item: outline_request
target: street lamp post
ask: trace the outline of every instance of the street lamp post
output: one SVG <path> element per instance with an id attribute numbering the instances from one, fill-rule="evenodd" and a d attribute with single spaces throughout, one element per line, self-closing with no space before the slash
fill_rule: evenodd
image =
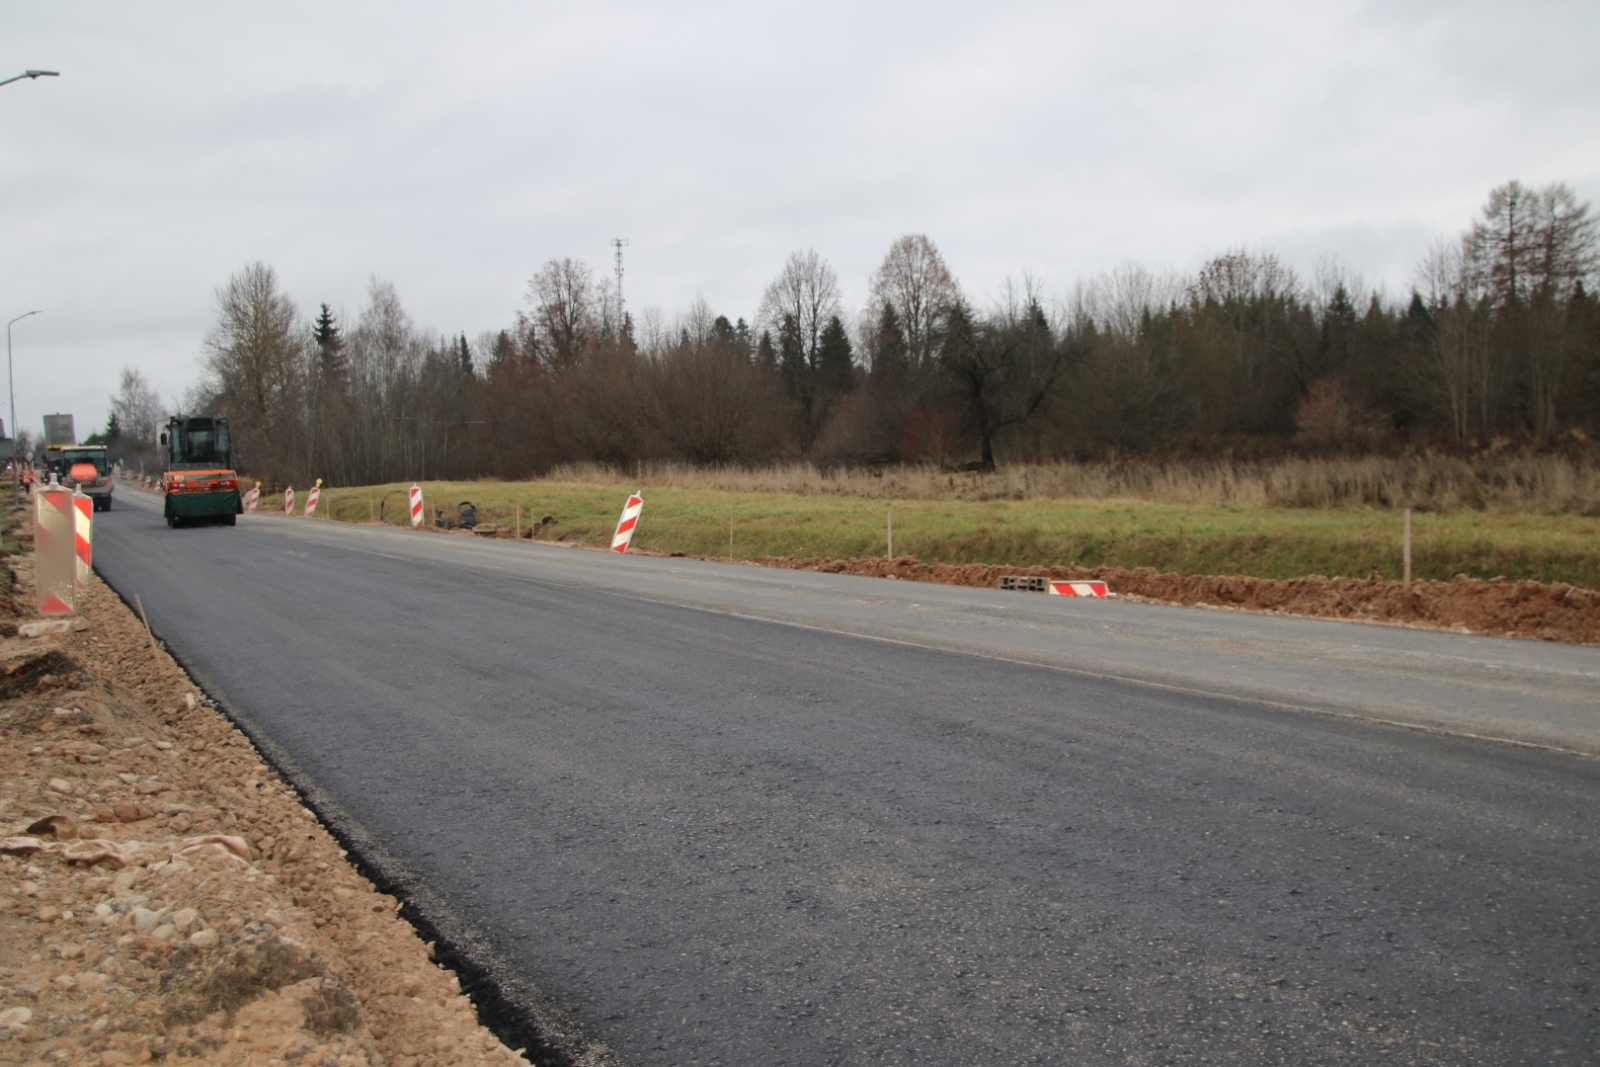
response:
<path id="1" fill-rule="evenodd" d="M 9 321 L 6 326 L 7 332 L 8 389 L 12 436 L 14 442 L 17 438 L 17 433 L 14 398 L 14 376 L 12 370 L 12 361 L 11 328 L 14 323 L 28 317 L 41 313 L 41 310 L 34 310 L 19 316 Z M 15 456 L 13 456 L 13 464 L 15 467 Z"/>
<path id="2" fill-rule="evenodd" d="M 5 80 L 0 80 L 0 86 L 25 79 L 29 79 L 36 80 L 40 77 L 59 77 L 59 72 L 44 70 L 34 70 L 30 69 L 21 74 Z"/>
<path id="3" fill-rule="evenodd" d="M 7 322 L 7 351 L 9 407 L 13 442 L 17 441 L 17 433 L 14 398 L 14 376 L 12 370 L 11 345 L 11 327 L 17 320 L 41 313 L 36 309 Z M 36 80 L 41 77 L 59 77 L 59 72 L 49 70 L 29 69 L 20 74 L 0 81 L 0 87 L 25 79 Z M 13 446 L 12 469 L 17 470 L 15 451 Z"/>

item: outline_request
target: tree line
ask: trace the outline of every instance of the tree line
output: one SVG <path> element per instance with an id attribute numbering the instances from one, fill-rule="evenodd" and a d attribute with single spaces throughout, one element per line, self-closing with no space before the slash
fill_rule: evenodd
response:
<path id="1" fill-rule="evenodd" d="M 530 278 L 525 305 L 504 328 L 472 339 L 420 332 L 390 284 L 375 280 L 359 313 L 342 323 L 325 304 L 307 320 L 265 264 L 248 265 L 217 292 L 217 320 L 203 341 L 202 377 L 183 406 L 231 417 L 239 467 L 277 484 L 321 477 L 334 484 L 486 476 L 522 478 L 574 460 L 628 466 L 645 459 L 750 466 L 798 456 L 826 466 L 921 463 L 988 468 L 1001 461 L 1254 449 L 1473 449 L 1510 439 L 1542 445 L 1589 440 L 1600 431 L 1600 242 L 1595 218 L 1564 184 L 1532 189 L 1514 181 L 1494 190 L 1467 231 L 1429 253 L 1404 299 L 1368 289 L 1333 266 L 1304 281 L 1272 255 L 1239 250 L 1217 256 L 1188 278 L 1128 265 L 1053 297 L 1026 275 L 981 305 L 964 292 L 930 239 L 908 234 L 889 247 L 858 314 L 847 314 L 836 273 L 814 250 L 794 252 L 767 288 L 752 320 L 719 314 L 700 299 L 671 320 L 652 310 L 634 321 L 608 282 L 577 259 L 551 259 Z M 117 399 L 125 437 L 134 411 L 149 409 L 137 396 Z"/>

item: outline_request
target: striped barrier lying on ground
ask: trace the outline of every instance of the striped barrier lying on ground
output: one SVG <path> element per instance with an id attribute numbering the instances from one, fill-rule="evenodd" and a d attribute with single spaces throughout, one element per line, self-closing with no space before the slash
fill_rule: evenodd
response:
<path id="1" fill-rule="evenodd" d="M 1000 589 L 1011 591 L 1043 592 L 1053 595 L 1084 597 L 1115 597 L 1104 581 L 1057 581 L 1038 576 L 1005 576 L 1000 579 Z"/>
<path id="2" fill-rule="evenodd" d="M 1102 581 L 1049 581 L 1048 586 L 1048 592 L 1053 595 L 1085 597 L 1107 597 L 1116 595 L 1109 591 L 1107 584 Z"/>

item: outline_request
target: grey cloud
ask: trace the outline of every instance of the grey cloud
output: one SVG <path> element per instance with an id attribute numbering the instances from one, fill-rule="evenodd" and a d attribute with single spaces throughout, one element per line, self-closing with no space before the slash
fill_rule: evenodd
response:
<path id="1" fill-rule="evenodd" d="M 607 269 L 610 237 L 627 236 L 629 303 L 681 310 L 698 293 L 719 310 L 748 316 L 789 250 L 812 245 L 835 263 L 851 303 L 891 240 L 906 231 L 931 234 L 971 292 L 995 292 L 1004 276 L 1032 267 L 1058 287 L 1131 259 L 1187 270 L 1230 246 L 1276 247 L 1305 274 L 1324 252 L 1391 289 L 1407 285 L 1418 248 L 1465 225 L 1491 186 L 1508 179 L 1572 181 L 1586 198 L 1600 196 L 1600 115 L 1592 107 L 1600 77 L 1589 55 L 1600 21 L 1594 4 L 853 4 L 317 5 L 300 1 L 255 8 L 189 3 L 26 7 L 3 15 L 0 56 L 15 67 L 54 65 L 62 79 L 0 88 L 0 232 L 6 236 L 0 291 L 16 310 L 47 310 L 17 328 L 19 413 L 73 409 L 83 425 L 101 420 L 122 363 L 140 365 L 166 396 L 190 381 L 213 290 L 249 260 L 271 262 L 301 306 L 360 307 L 371 274 L 393 280 L 415 319 L 439 331 L 475 334 L 510 322 L 532 271 L 547 257 L 570 254 Z"/>

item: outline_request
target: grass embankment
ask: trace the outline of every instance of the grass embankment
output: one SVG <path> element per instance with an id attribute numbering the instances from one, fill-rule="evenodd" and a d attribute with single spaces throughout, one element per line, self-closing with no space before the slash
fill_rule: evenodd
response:
<path id="1" fill-rule="evenodd" d="M 1229 574 L 1285 579 L 1313 575 L 1401 578 L 1402 516 L 1398 510 L 1373 508 L 1329 509 L 1172 504 L 1123 500 L 1023 500 L 920 499 L 893 502 L 895 554 L 950 563 L 1147 567 L 1187 574 Z M 644 513 L 633 545 L 658 551 L 727 557 L 732 519 L 732 557 L 779 556 L 849 558 L 885 554 L 885 501 L 861 496 L 652 487 L 646 481 Z M 1413 575 L 1447 581 L 1457 574 L 1566 583 L 1600 590 L 1600 518 L 1577 515 L 1455 511 L 1414 514 Z M 522 530 L 549 514 L 557 522 L 539 532 L 539 539 L 607 545 L 626 495 L 638 484 L 590 482 L 424 482 L 429 523 L 437 506 L 452 516 L 460 500 L 478 504 L 480 521 L 512 526 L 520 505 Z M 381 509 L 389 525 L 407 522 L 406 485 L 324 489 L 318 516 L 365 523 Z M 280 496 L 262 499 L 261 510 L 282 509 Z"/>
<path id="2" fill-rule="evenodd" d="M 9 597 L 13 590 L 14 576 L 10 566 L 4 564 L 5 557 L 19 555 L 23 548 L 17 537 L 21 523 L 20 517 L 11 512 L 17 491 L 15 485 L 8 481 L 0 481 L 0 598 Z"/>

